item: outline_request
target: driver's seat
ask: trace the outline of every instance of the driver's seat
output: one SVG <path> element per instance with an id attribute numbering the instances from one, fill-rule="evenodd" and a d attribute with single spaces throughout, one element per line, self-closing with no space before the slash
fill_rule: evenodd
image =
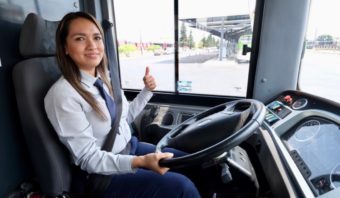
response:
<path id="1" fill-rule="evenodd" d="M 21 121 L 22 129 L 29 150 L 36 176 L 42 192 L 44 196 L 53 197 L 64 195 L 70 191 L 71 179 L 71 165 L 68 153 L 65 147 L 61 144 L 48 119 L 44 109 L 44 98 L 48 90 L 51 86 L 60 76 L 60 72 L 56 60 L 55 33 L 57 28 L 58 22 L 47 21 L 35 14 L 31 13 L 26 17 L 21 31 L 19 48 L 21 54 L 25 59 L 14 66 L 13 74 L 14 85 L 17 103 Z"/>

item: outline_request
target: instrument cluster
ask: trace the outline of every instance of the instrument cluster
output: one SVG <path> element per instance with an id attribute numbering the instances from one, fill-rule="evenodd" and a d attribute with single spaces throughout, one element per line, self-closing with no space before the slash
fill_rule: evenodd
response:
<path id="1" fill-rule="evenodd" d="M 288 151 L 287 156 L 284 157 L 290 156 L 294 165 L 294 163 L 316 197 L 331 191 L 340 187 L 340 105 L 331 101 L 326 100 L 319 97 L 296 91 L 285 91 L 266 105 L 267 109 L 265 123 L 271 128 L 273 135 L 278 137 L 279 141 L 280 149 Z"/>

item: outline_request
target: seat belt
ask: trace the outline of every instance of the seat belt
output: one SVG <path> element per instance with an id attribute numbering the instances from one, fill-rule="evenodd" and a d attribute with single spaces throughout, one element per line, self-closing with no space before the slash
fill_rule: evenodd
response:
<path id="1" fill-rule="evenodd" d="M 116 104 L 116 117 L 113 124 L 111 129 L 101 149 L 110 152 L 112 151 L 114 141 L 118 132 L 119 124 L 122 112 L 122 97 L 120 83 L 120 79 L 118 67 L 114 65 L 115 63 L 113 57 L 116 57 L 117 61 L 117 50 L 114 49 L 114 42 L 112 34 L 112 30 L 113 24 L 107 20 L 104 20 L 102 25 L 104 30 L 105 43 L 105 47 L 108 61 L 108 64 L 110 72 L 111 84 L 113 91 L 114 100 Z M 86 188 L 86 197 L 98 197 L 98 195 L 106 191 L 111 181 L 112 176 L 110 175 L 90 174 L 87 181 Z"/>
<path id="2" fill-rule="evenodd" d="M 115 119 L 110 132 L 102 148 L 102 150 L 111 151 L 115 140 L 116 135 L 118 132 L 118 128 L 120 121 L 122 110 L 122 97 L 120 83 L 120 79 L 118 67 L 114 65 L 114 61 L 113 57 L 115 56 L 117 61 L 117 57 L 116 50 L 114 50 L 114 44 L 112 34 L 112 30 L 113 24 L 107 20 L 103 20 L 103 24 L 105 39 L 105 46 L 108 62 L 109 69 L 110 71 L 111 85 L 113 89 L 113 92 L 114 100 L 116 104 L 116 119 Z M 113 133 L 111 133 L 113 128 Z"/>

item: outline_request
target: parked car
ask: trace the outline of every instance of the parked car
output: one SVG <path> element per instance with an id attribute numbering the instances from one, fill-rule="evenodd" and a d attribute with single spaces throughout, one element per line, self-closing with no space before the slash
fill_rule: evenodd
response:
<path id="1" fill-rule="evenodd" d="M 155 50 L 154 51 L 154 56 L 159 56 L 164 54 L 165 53 L 163 49 L 157 49 Z"/>

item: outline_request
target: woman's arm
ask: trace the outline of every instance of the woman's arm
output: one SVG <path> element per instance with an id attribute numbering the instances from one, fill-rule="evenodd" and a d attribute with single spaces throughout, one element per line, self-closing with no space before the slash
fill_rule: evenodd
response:
<path id="1" fill-rule="evenodd" d="M 156 83 L 154 78 L 151 74 L 150 76 L 150 71 L 149 67 L 146 67 L 145 76 L 143 77 L 143 81 L 145 86 L 144 88 L 130 104 L 129 106 L 129 110 L 127 118 L 128 123 L 130 123 L 139 115 L 153 95 L 152 92 L 156 87 Z"/>

